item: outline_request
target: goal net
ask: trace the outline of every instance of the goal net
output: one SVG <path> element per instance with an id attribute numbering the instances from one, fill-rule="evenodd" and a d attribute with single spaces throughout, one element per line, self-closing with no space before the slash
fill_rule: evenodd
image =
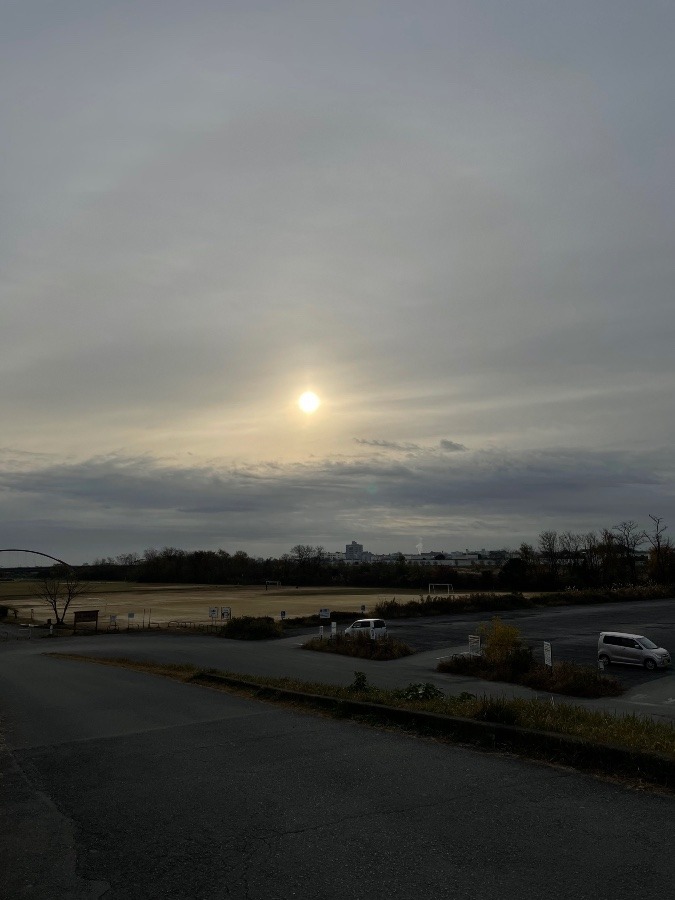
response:
<path id="1" fill-rule="evenodd" d="M 452 584 L 446 583 L 429 583 L 428 588 L 428 594 L 441 594 L 448 595 L 455 592 L 454 591 Z"/>

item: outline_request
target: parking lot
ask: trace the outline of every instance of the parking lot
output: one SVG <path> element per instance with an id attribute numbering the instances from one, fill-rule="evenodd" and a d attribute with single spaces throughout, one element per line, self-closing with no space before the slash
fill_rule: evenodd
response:
<path id="1" fill-rule="evenodd" d="M 525 642 L 532 647 L 537 658 L 543 659 L 543 641 L 551 642 L 554 661 L 569 661 L 592 666 L 597 665 L 597 644 L 600 631 L 618 631 L 645 635 L 675 655 L 675 599 L 586 607 L 561 607 L 498 613 L 502 620 L 519 628 Z M 468 644 L 468 634 L 476 634 L 480 624 L 489 622 L 493 616 L 488 613 L 455 617 L 447 616 L 387 621 L 389 633 L 407 643 L 418 652 Z M 650 672 L 637 667 L 616 665 L 611 667 L 611 671 L 628 689 L 661 678 L 671 670 Z"/>

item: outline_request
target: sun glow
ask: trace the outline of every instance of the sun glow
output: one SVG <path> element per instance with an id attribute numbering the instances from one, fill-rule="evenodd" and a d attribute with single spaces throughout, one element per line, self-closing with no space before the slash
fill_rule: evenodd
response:
<path id="1" fill-rule="evenodd" d="M 309 391 L 303 393 L 298 400 L 298 407 L 304 412 L 308 414 L 314 413 L 318 408 L 321 402 L 319 397 L 313 392 Z"/>

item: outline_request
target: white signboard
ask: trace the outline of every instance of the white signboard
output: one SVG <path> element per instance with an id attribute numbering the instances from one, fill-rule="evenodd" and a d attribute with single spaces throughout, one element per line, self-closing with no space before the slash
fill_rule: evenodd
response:
<path id="1" fill-rule="evenodd" d="M 213 607 L 209 609 L 209 616 L 211 619 L 215 619 L 218 615 L 218 609 L 217 607 Z"/>
<path id="2" fill-rule="evenodd" d="M 229 620 L 231 617 L 231 607 L 221 607 L 220 614 L 221 620 Z"/>
<path id="3" fill-rule="evenodd" d="M 332 622 L 331 625 L 331 633 L 334 637 L 337 633 L 337 622 Z"/>
<path id="4" fill-rule="evenodd" d="M 552 668 L 552 648 L 550 642 L 543 642 L 544 652 L 544 662 L 546 666 Z"/>
<path id="5" fill-rule="evenodd" d="M 469 647 L 469 651 L 470 655 L 480 655 L 481 651 L 481 639 L 480 635 L 469 635 L 468 638 Z"/>
<path id="6" fill-rule="evenodd" d="M 330 610 L 327 608 L 321 608 L 319 612 L 319 617 L 323 619 L 325 618 L 328 619 L 330 618 Z"/>

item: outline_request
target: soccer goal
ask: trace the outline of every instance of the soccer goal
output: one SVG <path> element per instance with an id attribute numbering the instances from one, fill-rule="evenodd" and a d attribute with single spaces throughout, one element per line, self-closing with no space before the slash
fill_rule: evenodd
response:
<path id="1" fill-rule="evenodd" d="M 429 583 L 428 588 L 428 594 L 440 594 L 449 595 L 455 592 L 454 591 L 452 584 L 446 583 Z"/>
<path id="2" fill-rule="evenodd" d="M 278 587 L 282 586 L 280 581 L 270 580 L 266 580 L 265 585 L 265 590 L 268 590 L 269 587 Z"/>

